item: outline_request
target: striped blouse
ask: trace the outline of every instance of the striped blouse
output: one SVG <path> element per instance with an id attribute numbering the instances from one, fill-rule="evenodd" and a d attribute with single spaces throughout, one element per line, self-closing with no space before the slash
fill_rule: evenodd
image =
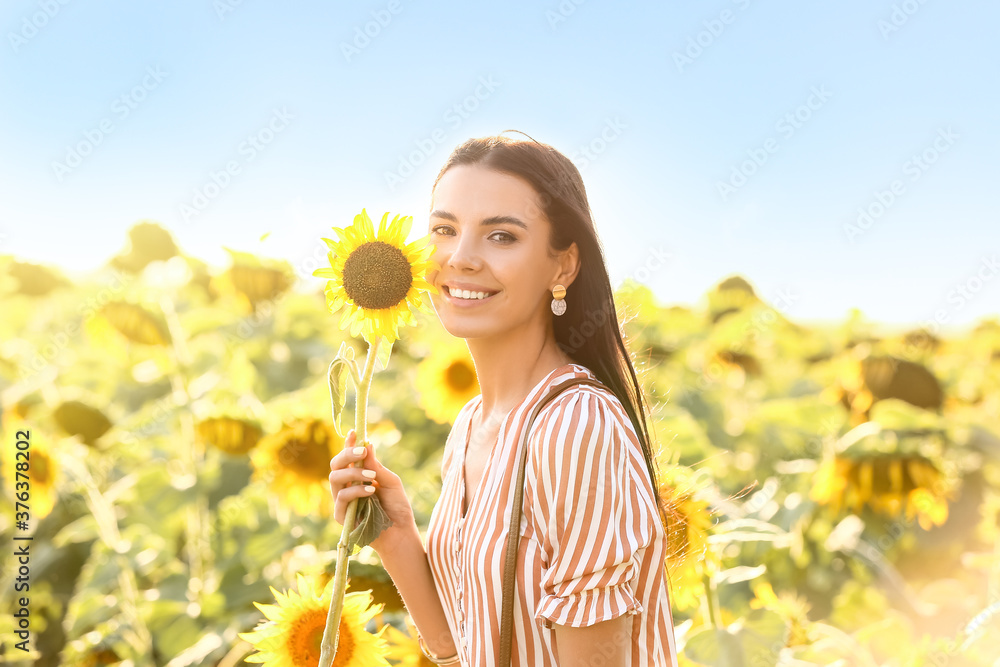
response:
<path id="1" fill-rule="evenodd" d="M 632 667 L 675 667 L 677 659 L 664 566 L 667 539 L 658 515 L 639 440 L 623 406 L 610 390 L 580 384 L 565 390 L 538 414 L 527 440 L 528 452 L 514 614 L 512 664 L 522 667 L 559 666 L 553 624 L 584 627 L 629 613 L 632 617 L 630 640 Z M 534 405 L 556 384 L 573 377 L 597 378 L 587 367 L 570 363 L 552 371 L 505 417 L 479 483 L 462 516 L 465 492 L 464 461 L 474 412 L 481 408 L 481 395 L 465 404 L 448 436 L 442 462 L 442 493 L 433 510 L 427 532 L 428 559 L 463 666 L 494 667 L 498 659 L 505 541 L 511 512 L 520 432 Z"/>

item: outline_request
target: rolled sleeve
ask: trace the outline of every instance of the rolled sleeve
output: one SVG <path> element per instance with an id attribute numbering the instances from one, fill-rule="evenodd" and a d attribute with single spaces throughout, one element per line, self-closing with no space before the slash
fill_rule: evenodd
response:
<path id="1" fill-rule="evenodd" d="M 529 438 L 529 469 L 526 475 L 526 490 L 531 501 L 532 528 L 543 555 L 541 596 L 533 617 L 550 627 L 552 623 L 577 627 L 587 626 L 626 614 L 642 613 L 642 606 L 633 591 L 644 550 L 653 539 L 645 505 L 637 499 L 630 450 L 640 446 L 633 433 L 626 429 L 608 397 L 589 390 L 571 391 L 557 399 L 538 417 Z"/>

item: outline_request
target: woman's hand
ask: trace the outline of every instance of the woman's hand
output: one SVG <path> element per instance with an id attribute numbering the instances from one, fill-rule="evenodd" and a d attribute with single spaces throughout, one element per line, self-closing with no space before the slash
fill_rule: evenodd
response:
<path id="1" fill-rule="evenodd" d="M 365 447 L 356 447 L 356 433 L 352 428 L 346 436 L 344 449 L 333 457 L 330 462 L 331 472 L 329 476 L 333 498 L 335 502 L 334 519 L 343 526 L 347 506 L 352 499 L 377 495 L 381 505 L 394 524 L 383 532 L 370 545 L 381 554 L 386 550 L 392 550 L 394 538 L 415 533 L 415 521 L 410 503 L 399 477 L 379 462 L 370 443 Z M 350 464 L 362 460 L 364 467 L 356 468 Z M 355 454 L 356 448 L 361 453 Z"/>

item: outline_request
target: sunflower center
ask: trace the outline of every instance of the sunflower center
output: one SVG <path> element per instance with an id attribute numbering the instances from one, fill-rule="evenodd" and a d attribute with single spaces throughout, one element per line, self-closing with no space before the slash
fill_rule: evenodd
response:
<path id="1" fill-rule="evenodd" d="M 327 478 L 330 455 L 329 446 L 322 434 L 313 429 L 312 437 L 308 438 L 292 437 L 282 446 L 278 454 L 279 461 L 285 467 L 305 477 L 313 477 L 321 480 Z"/>
<path id="2" fill-rule="evenodd" d="M 288 636 L 287 646 L 291 663 L 294 667 L 314 667 L 319 661 L 322 638 L 325 628 L 327 611 L 320 609 L 311 609 L 305 611 L 296 619 L 293 627 Z M 334 664 L 339 664 L 340 652 L 338 648 L 338 661 Z"/>
<path id="3" fill-rule="evenodd" d="M 332 667 L 348 667 L 351 663 L 354 652 L 354 637 L 352 633 L 352 628 L 342 619 L 340 623 L 337 652 Z"/>
<path id="4" fill-rule="evenodd" d="M 464 391 L 470 389 L 476 381 L 476 376 L 474 371 L 466 361 L 455 361 L 448 366 L 445 372 L 446 381 L 449 387 L 456 391 Z"/>
<path id="5" fill-rule="evenodd" d="M 363 244 L 348 256 L 344 264 L 343 277 L 343 287 L 349 298 L 358 306 L 364 309 L 383 309 L 392 307 L 404 300 L 413 282 L 411 265 L 399 248 L 381 241 L 372 241 Z"/>
<path id="6" fill-rule="evenodd" d="M 33 481 L 41 485 L 47 485 L 50 481 L 50 461 L 48 455 L 37 452 L 31 458 L 31 466 L 30 470 Z"/>

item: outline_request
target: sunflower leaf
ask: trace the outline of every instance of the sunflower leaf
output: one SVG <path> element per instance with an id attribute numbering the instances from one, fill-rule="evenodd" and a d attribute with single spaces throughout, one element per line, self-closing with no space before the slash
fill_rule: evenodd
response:
<path id="1" fill-rule="evenodd" d="M 394 342 L 387 342 L 384 340 L 379 346 L 376 359 L 376 371 L 381 371 L 388 368 L 388 363 Z"/>
<path id="2" fill-rule="evenodd" d="M 347 343 L 342 343 L 337 356 L 330 366 L 328 376 L 334 429 L 338 435 L 343 437 L 340 424 L 342 415 L 346 402 L 346 383 L 348 372 L 348 361 L 343 354 Z"/>
<path id="3" fill-rule="evenodd" d="M 386 529 L 394 524 L 381 505 L 377 497 L 364 497 L 357 500 L 358 504 L 356 512 L 356 526 L 348 536 L 348 548 L 353 555 L 361 548 L 368 545 Z"/>
<path id="4" fill-rule="evenodd" d="M 714 575 L 717 583 L 727 583 L 732 584 L 750 580 L 763 574 L 766 570 L 766 565 L 762 564 L 756 567 L 742 566 L 733 567 L 722 571 Z"/>

